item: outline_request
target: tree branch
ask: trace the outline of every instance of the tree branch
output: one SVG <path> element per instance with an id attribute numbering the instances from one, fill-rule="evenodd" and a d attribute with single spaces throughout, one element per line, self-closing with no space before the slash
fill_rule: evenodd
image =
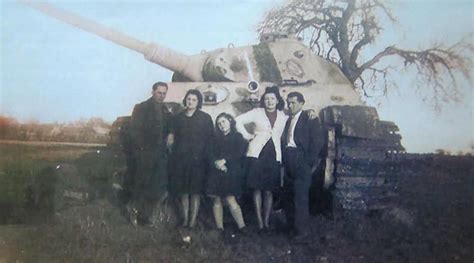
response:
<path id="1" fill-rule="evenodd" d="M 371 58 L 361 62 L 360 54 L 375 41 L 377 37 L 383 29 L 379 20 L 381 16 L 392 22 L 397 22 L 387 3 L 381 0 L 293 0 L 285 5 L 272 10 L 261 23 L 258 29 L 259 34 L 270 32 L 284 32 L 312 36 L 306 39 L 309 43 L 310 48 L 318 55 L 331 61 L 337 63 L 344 75 L 353 83 L 355 88 L 360 88 L 364 95 L 368 96 L 368 89 L 381 89 L 385 95 L 393 85 L 388 80 L 388 76 L 394 72 L 387 67 L 383 67 L 382 59 L 386 57 L 399 57 L 402 63 L 396 66 L 414 70 L 417 74 L 420 83 L 424 83 L 423 88 L 429 87 L 436 104 L 441 101 L 455 100 L 459 95 L 457 84 L 459 77 L 472 81 L 471 71 L 472 65 L 471 57 L 474 52 L 474 46 L 469 39 L 462 40 L 447 48 L 441 45 L 435 45 L 424 50 L 406 50 L 392 45 L 388 46 Z M 382 80 L 384 85 L 379 85 Z"/>

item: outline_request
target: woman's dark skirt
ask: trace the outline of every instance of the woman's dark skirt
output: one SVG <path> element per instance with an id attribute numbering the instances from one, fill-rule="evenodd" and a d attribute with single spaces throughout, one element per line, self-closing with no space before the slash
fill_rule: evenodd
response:
<path id="1" fill-rule="evenodd" d="M 276 160 L 276 156 L 274 142 L 270 139 L 265 145 L 262 150 L 258 158 L 254 158 L 250 157 L 247 159 L 248 171 L 247 177 L 246 181 L 247 187 L 253 190 L 259 190 L 272 191 L 280 187 L 280 164 Z"/>

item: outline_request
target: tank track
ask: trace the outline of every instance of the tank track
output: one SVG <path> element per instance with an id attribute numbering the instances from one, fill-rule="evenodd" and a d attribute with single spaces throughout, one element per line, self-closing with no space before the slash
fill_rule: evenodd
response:
<path id="1" fill-rule="evenodd" d="M 335 199 L 339 206 L 346 210 L 357 210 L 368 211 L 388 208 L 392 206 L 398 195 L 398 176 L 401 166 L 398 156 L 406 151 L 401 144 L 401 137 L 398 133 L 398 127 L 392 122 L 380 121 L 375 108 L 360 106 L 332 106 L 322 110 L 322 118 L 328 132 L 328 158 L 326 163 L 332 163 L 333 169 L 326 169 L 326 177 L 332 178 Z M 330 136 L 332 131 L 334 135 Z"/>

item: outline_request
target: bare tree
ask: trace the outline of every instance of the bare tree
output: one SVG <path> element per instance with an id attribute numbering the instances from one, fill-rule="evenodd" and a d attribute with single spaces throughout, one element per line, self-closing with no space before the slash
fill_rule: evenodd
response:
<path id="1" fill-rule="evenodd" d="M 391 10 L 385 1 L 373 0 L 294 0 L 269 12 L 257 29 L 260 34 L 275 32 L 294 33 L 308 42 L 310 48 L 318 55 L 336 63 L 348 79 L 354 84 L 354 88 L 362 91 L 366 97 L 369 90 L 381 90 L 385 96 L 388 90 L 397 86 L 387 78 L 396 69 L 398 64 L 381 60 L 390 56 L 400 58 L 403 63 L 398 63 L 400 67 L 417 70 L 418 86 L 429 87 L 435 108 L 439 110 L 443 102 L 456 101 L 460 98 L 458 82 L 461 77 L 471 82 L 471 63 L 470 56 L 474 50 L 473 44 L 468 41 L 472 36 L 461 40 L 452 46 L 437 44 L 424 50 L 408 50 L 392 45 L 380 50 L 370 57 L 361 56 L 362 52 L 374 47 L 373 44 L 383 29 L 382 20 L 393 24 L 397 21 Z"/>

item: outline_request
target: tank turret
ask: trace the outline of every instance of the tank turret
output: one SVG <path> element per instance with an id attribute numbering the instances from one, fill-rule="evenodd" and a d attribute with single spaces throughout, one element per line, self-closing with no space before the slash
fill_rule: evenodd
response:
<path id="1" fill-rule="evenodd" d="M 214 118 L 221 112 L 227 112 L 236 116 L 253 108 L 263 92 L 260 86 L 279 86 L 281 95 L 285 97 L 289 92 L 297 91 L 303 94 L 306 99 L 305 107 L 317 111 L 327 132 L 327 142 L 324 186 L 328 188 L 333 185 L 340 204 L 347 209 L 371 210 L 383 207 L 388 196 L 396 196 L 396 162 L 393 157 L 405 151 L 401 143 L 401 137 L 398 133 L 398 127 L 393 123 L 380 120 L 375 108 L 366 106 L 352 84 L 335 64 L 315 55 L 311 50 L 295 37 L 287 34 L 271 34 L 263 35 L 259 44 L 239 47 L 230 46 L 194 55 L 186 55 L 155 43 L 147 43 L 87 19 L 44 3 L 22 0 L 20 1 L 48 15 L 141 54 L 148 60 L 174 72 L 165 103 L 173 111 L 178 111 L 186 91 L 192 88 L 197 88 L 203 93 L 204 101 L 203 110 L 207 112 Z M 118 126 L 112 138 L 127 138 L 127 118 L 121 118 L 114 123 Z"/>

